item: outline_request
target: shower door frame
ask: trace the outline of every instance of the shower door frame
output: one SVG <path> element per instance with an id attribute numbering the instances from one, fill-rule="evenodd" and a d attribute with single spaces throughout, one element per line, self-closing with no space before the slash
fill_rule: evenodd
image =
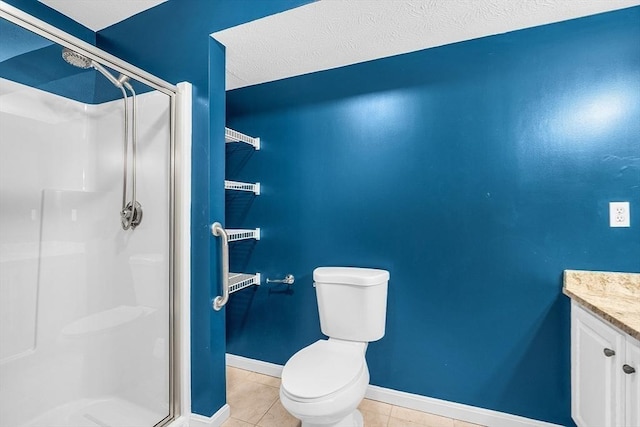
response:
<path id="1" fill-rule="evenodd" d="M 184 327 L 187 320 L 184 311 L 188 311 L 181 307 L 179 317 L 177 303 L 183 303 L 184 294 L 178 298 L 177 291 L 181 273 L 176 266 L 181 264 L 176 255 L 175 246 L 178 241 L 184 247 L 184 240 L 188 240 L 187 232 L 180 230 L 184 219 L 176 203 L 176 188 L 178 176 L 181 182 L 188 178 L 180 175 L 181 170 L 177 170 L 176 157 L 176 139 L 178 130 L 184 138 L 184 129 L 179 130 L 176 125 L 177 103 L 179 95 L 188 103 L 190 95 L 184 93 L 191 90 L 189 83 L 180 88 L 114 56 L 0 0 L 0 17 L 60 45 L 71 49 L 99 63 L 128 76 L 168 96 L 170 101 L 169 184 L 169 359 L 169 414 L 153 427 L 166 426 L 189 412 L 188 382 L 180 376 L 184 366 L 178 366 L 178 360 L 184 365 L 184 359 L 188 357 L 188 344 L 178 343 L 184 339 L 180 326 Z M 190 195 L 180 195 L 180 199 L 183 203 Z M 180 288 L 184 289 L 189 284 L 181 284 Z M 182 128 L 191 124 L 180 123 Z M 183 140 L 181 145 L 190 146 Z M 181 106 L 180 111 L 184 110 L 185 106 Z M 190 111 L 190 105 L 186 108 Z"/>

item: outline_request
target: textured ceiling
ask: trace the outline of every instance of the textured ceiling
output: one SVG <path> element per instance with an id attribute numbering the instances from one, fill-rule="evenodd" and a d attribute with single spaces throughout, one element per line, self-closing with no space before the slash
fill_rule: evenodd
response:
<path id="1" fill-rule="evenodd" d="M 78 22 L 95 32 L 105 28 L 168 0 L 39 0 L 39 1 Z"/>
<path id="2" fill-rule="evenodd" d="M 232 89 L 418 50 L 476 38 L 575 18 L 638 5 L 640 0 L 399 0 L 322 0 L 310 4 L 215 33 L 211 35 L 226 46 L 227 62 L 227 89 Z"/>

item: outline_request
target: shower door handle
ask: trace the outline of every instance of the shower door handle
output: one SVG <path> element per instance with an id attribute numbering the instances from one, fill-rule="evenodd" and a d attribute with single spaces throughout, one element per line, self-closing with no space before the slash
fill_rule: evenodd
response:
<path id="1" fill-rule="evenodd" d="M 219 311 L 227 303 L 229 296 L 229 266 L 228 243 L 228 235 L 227 233 L 219 222 L 214 222 L 211 226 L 211 232 L 213 236 L 220 237 L 222 242 L 221 247 L 221 256 L 222 272 L 221 276 L 222 282 L 222 288 L 223 292 L 222 296 L 217 296 L 213 301 L 212 305 L 214 310 Z"/>

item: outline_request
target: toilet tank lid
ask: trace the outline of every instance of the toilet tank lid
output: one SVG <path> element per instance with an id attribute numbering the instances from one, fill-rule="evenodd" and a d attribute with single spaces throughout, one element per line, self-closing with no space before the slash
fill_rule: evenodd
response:
<path id="1" fill-rule="evenodd" d="M 388 271 L 379 269 L 348 267 L 319 267 L 314 270 L 313 275 L 314 282 L 327 283 L 336 283 L 363 286 L 370 286 L 382 284 L 388 281 L 390 276 Z"/>

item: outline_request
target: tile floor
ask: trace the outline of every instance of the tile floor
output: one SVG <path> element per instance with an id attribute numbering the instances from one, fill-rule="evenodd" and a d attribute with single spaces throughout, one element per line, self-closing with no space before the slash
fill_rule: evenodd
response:
<path id="1" fill-rule="evenodd" d="M 224 423 L 222 427 L 300 427 L 300 421 L 292 417 L 281 404 L 279 398 L 280 379 L 278 378 L 227 366 L 227 399 L 231 409 L 231 418 Z M 422 412 L 367 399 L 358 406 L 365 420 L 365 427 L 480 427 L 475 424 Z"/>

